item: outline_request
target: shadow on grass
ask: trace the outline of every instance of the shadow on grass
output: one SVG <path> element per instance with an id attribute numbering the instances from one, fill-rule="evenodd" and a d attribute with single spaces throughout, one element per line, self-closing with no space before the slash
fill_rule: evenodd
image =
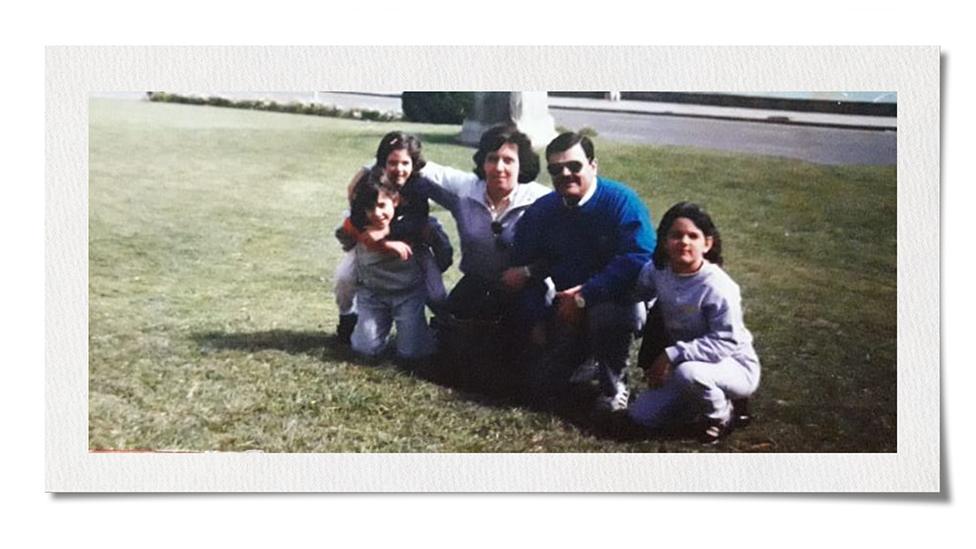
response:
<path id="1" fill-rule="evenodd" d="M 413 374 L 429 382 L 454 390 L 459 398 L 482 406 L 494 408 L 507 408 L 516 407 L 535 413 L 557 417 L 583 434 L 606 440 L 621 442 L 631 442 L 653 438 L 658 440 L 687 438 L 687 432 L 661 432 L 651 433 L 632 422 L 625 412 L 614 413 L 594 411 L 594 405 L 600 393 L 596 386 L 583 384 L 567 388 L 560 398 L 543 403 L 539 400 L 539 396 L 529 391 L 524 379 L 524 368 L 530 367 L 523 363 L 514 367 L 506 361 L 499 362 L 496 357 L 479 359 L 471 358 L 462 364 L 458 362 L 439 363 L 435 358 L 432 368 L 426 371 L 414 371 Z"/>
<path id="2" fill-rule="evenodd" d="M 534 412 L 554 415 L 583 432 L 598 438 L 622 441 L 632 441 L 649 438 L 649 434 L 630 423 L 624 414 L 596 415 L 591 412 L 596 394 L 585 391 L 576 391 L 573 397 L 554 408 L 537 405 L 518 382 L 499 384 L 485 383 L 484 379 L 473 380 L 441 367 L 432 367 L 414 364 L 406 365 L 392 361 L 404 375 L 412 375 L 431 383 L 454 390 L 460 399 L 482 406 L 501 409 L 517 406 Z M 367 367 L 371 365 L 340 343 L 335 335 L 317 331 L 266 330 L 257 332 L 229 333 L 214 331 L 198 333 L 192 336 L 204 352 L 229 350 L 246 352 L 277 351 L 328 361 L 343 361 Z M 687 433 L 657 433 L 652 437 L 656 439 L 686 438 Z"/>
<path id="3" fill-rule="evenodd" d="M 192 338 L 199 344 L 204 352 L 216 350 L 231 350 L 253 352 L 276 350 L 295 355 L 303 355 L 325 360 L 348 360 L 356 356 L 339 344 L 335 335 L 316 331 L 268 330 L 264 331 L 242 333 L 206 332 L 193 334 Z"/>

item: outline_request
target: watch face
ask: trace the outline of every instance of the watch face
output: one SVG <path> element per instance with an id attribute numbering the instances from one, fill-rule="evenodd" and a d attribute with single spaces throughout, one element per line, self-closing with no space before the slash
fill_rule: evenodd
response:
<path id="1" fill-rule="evenodd" d="M 578 308 L 585 308 L 586 304 L 585 299 L 582 295 L 583 294 L 576 294 L 574 298 L 576 304 Z"/>

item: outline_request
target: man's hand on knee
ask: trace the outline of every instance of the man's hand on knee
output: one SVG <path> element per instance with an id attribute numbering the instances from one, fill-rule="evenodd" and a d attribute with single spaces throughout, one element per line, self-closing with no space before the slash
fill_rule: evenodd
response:
<path id="1" fill-rule="evenodd" d="M 582 284 L 575 287 L 556 293 L 556 315 L 559 322 L 568 326 L 575 328 L 581 327 L 584 319 L 585 309 L 579 306 L 576 297 L 582 291 Z"/>

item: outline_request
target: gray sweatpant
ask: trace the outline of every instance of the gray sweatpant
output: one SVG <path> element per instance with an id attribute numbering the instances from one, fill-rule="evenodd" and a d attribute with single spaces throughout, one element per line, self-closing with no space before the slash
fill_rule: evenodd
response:
<path id="1" fill-rule="evenodd" d="M 662 427 L 676 418 L 701 414 L 709 418 L 724 422 L 729 420 L 732 412 L 731 400 L 750 397 L 758 388 L 759 379 L 758 370 L 751 370 L 733 357 L 728 357 L 717 363 L 696 362 L 692 361 L 682 363 L 676 366 L 671 375 L 662 387 L 642 392 L 631 406 L 628 413 L 635 422 L 651 429 Z"/>

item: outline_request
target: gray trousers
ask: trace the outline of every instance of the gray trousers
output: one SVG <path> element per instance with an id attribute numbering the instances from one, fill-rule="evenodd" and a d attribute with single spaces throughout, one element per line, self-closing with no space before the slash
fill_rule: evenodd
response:
<path id="1" fill-rule="evenodd" d="M 730 421 L 733 408 L 731 400 L 750 397 L 757 389 L 759 384 L 758 369 L 747 367 L 731 356 L 715 363 L 689 361 L 679 364 L 662 387 L 651 389 L 641 393 L 628 411 L 632 419 L 639 424 L 651 429 L 661 428 L 671 423 L 696 419 L 699 414 L 724 423 Z"/>

